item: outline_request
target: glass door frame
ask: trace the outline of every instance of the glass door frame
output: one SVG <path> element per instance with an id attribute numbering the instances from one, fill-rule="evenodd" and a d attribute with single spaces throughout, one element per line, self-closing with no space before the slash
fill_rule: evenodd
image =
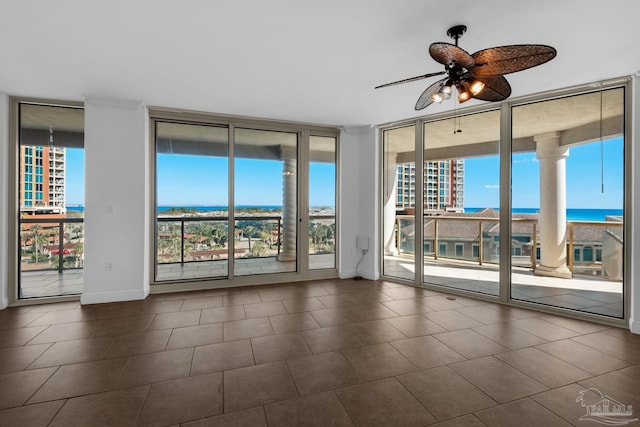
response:
<path id="1" fill-rule="evenodd" d="M 20 127 L 20 104 L 29 104 L 55 107 L 84 109 L 84 103 L 80 102 L 48 99 L 44 98 L 16 97 L 10 96 L 9 101 L 8 142 L 8 152 L 9 156 L 8 167 L 8 216 L 9 220 L 7 237 L 9 250 L 7 267 L 10 286 L 8 290 L 8 301 L 10 306 L 30 305 L 34 303 L 76 301 L 80 299 L 80 294 L 52 296 L 46 296 L 34 298 L 20 298 L 20 281 L 21 269 L 19 265 L 21 261 L 20 246 L 20 207 L 18 187 L 19 183 Z"/>
<path id="2" fill-rule="evenodd" d="M 631 117 L 633 104 L 631 77 L 620 78 L 515 98 L 499 103 L 500 115 L 500 139 L 499 143 L 500 157 L 500 224 L 509 224 L 500 228 L 499 245 L 503 248 L 511 248 L 511 186 L 512 138 L 512 108 L 523 104 L 623 87 L 625 89 L 624 114 L 624 238 L 625 242 L 623 280 L 624 315 L 622 319 L 557 307 L 543 305 L 511 298 L 511 272 L 512 266 L 511 251 L 501 250 L 499 256 L 499 297 L 431 284 L 423 283 L 424 268 L 423 264 L 424 252 L 422 241 L 423 227 L 415 226 L 414 257 L 415 276 L 413 280 L 406 280 L 384 275 L 384 269 L 379 269 L 382 279 L 449 293 L 555 314 L 617 326 L 628 327 L 630 315 L 631 289 L 631 255 L 632 235 L 631 231 L 633 183 L 632 179 L 633 141 Z M 424 188 L 424 154 L 423 149 L 424 123 L 488 111 L 496 109 L 496 103 L 487 103 L 480 105 L 461 109 L 456 111 L 449 111 L 407 120 L 378 125 L 378 167 L 379 173 L 378 182 L 379 200 L 384 200 L 382 193 L 385 176 L 383 135 L 385 131 L 413 124 L 415 128 L 416 206 L 423 206 Z M 384 205 L 379 203 L 378 234 L 384 236 Z M 415 209 L 414 222 L 422 225 L 424 220 L 424 209 Z M 384 265 L 384 251 L 382 247 L 378 253 L 377 260 L 379 267 Z"/>
<path id="3" fill-rule="evenodd" d="M 336 263 L 334 268 L 313 270 L 308 267 L 308 249 L 309 215 L 308 203 L 309 197 L 308 180 L 309 136 L 321 136 L 334 137 L 336 141 L 336 206 L 335 210 L 336 220 L 336 239 L 339 234 L 338 230 L 340 210 L 338 201 L 340 184 L 339 163 L 339 130 L 333 127 L 232 116 L 220 115 L 199 112 L 149 107 L 150 175 L 150 215 L 149 222 L 151 229 L 149 234 L 151 293 L 209 289 L 331 278 L 338 278 L 338 244 L 336 244 Z M 155 281 L 155 272 L 157 268 L 156 247 L 156 214 L 157 208 L 155 126 L 156 122 L 172 122 L 186 124 L 227 127 L 229 137 L 228 166 L 229 229 L 231 233 L 236 220 L 234 207 L 234 153 L 235 131 L 240 128 L 266 131 L 296 133 L 298 138 L 297 212 L 297 271 L 281 273 L 246 275 L 238 276 L 234 274 L 234 240 L 229 238 L 228 257 L 228 276 L 218 278 L 204 278 L 162 281 Z"/>

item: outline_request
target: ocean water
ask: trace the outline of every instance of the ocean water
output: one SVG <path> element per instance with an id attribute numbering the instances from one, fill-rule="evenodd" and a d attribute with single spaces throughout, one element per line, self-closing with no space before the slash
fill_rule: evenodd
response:
<path id="1" fill-rule="evenodd" d="M 567 219 L 574 221 L 604 221 L 607 216 L 623 216 L 623 209 L 584 209 L 572 208 L 567 210 Z M 176 208 L 184 208 L 199 211 L 216 211 L 227 210 L 228 206 L 176 206 Z M 258 208 L 264 210 L 281 210 L 283 206 L 275 205 L 264 205 L 260 206 L 246 205 L 241 205 L 237 208 Z M 513 213 L 538 213 L 540 208 L 514 208 Z M 77 205 L 69 205 L 66 210 L 75 211 L 83 211 L 85 207 Z M 465 213 L 474 213 L 484 208 L 465 208 Z M 175 207 L 169 206 L 159 206 L 158 211 L 162 212 Z"/>
<path id="2" fill-rule="evenodd" d="M 228 206 L 209 206 L 196 205 L 192 206 L 158 206 L 158 210 L 160 212 L 175 208 L 199 211 L 224 211 L 228 210 Z M 246 209 L 255 208 L 265 210 L 280 210 L 283 206 L 275 205 L 263 205 L 259 206 L 247 205 L 240 205 L 236 208 Z M 66 210 L 75 211 L 84 211 L 84 206 L 80 205 L 68 205 Z"/>
<path id="3" fill-rule="evenodd" d="M 604 221 L 607 216 L 623 216 L 623 209 L 595 209 L 573 208 L 569 208 L 566 210 L 567 214 L 567 220 L 574 221 Z M 531 214 L 539 212 L 539 208 L 512 208 L 513 213 Z M 465 208 L 465 213 L 474 213 L 484 208 Z"/>
<path id="4" fill-rule="evenodd" d="M 228 206 L 212 206 L 192 205 L 194 206 L 158 206 L 158 211 L 161 212 L 176 208 L 181 209 L 193 210 L 201 212 L 222 211 L 228 211 Z M 267 211 L 282 210 L 282 205 L 237 205 L 236 209 L 259 209 Z M 67 205 L 66 207 L 68 211 L 75 211 L 84 212 L 84 206 L 80 205 Z M 320 206 L 312 206 L 311 209 L 317 209 L 332 208 L 334 207 Z"/>

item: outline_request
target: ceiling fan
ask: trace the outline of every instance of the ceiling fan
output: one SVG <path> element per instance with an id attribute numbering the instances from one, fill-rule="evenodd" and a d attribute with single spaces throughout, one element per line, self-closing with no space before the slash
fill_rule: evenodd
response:
<path id="1" fill-rule="evenodd" d="M 556 49 L 551 46 L 531 44 L 501 46 L 481 50 L 471 55 L 458 46 L 458 40 L 467 30 L 466 25 L 457 25 L 447 29 L 447 35 L 455 40 L 455 45 L 443 42 L 432 43 L 429 48 L 429 52 L 432 58 L 445 66 L 446 70 L 405 79 L 377 86 L 375 89 L 406 83 L 441 75 L 446 75 L 446 77 L 432 84 L 421 94 L 416 103 L 415 109 L 420 111 L 434 102 L 439 103 L 451 97 L 453 86 L 458 90 L 458 101 L 462 103 L 474 98 L 485 101 L 502 101 L 511 95 L 511 86 L 503 75 L 527 69 L 544 63 L 556 57 Z"/>

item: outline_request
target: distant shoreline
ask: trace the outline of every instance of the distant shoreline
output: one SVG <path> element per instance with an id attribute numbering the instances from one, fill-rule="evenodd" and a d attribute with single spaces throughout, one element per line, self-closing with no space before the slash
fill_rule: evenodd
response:
<path id="1" fill-rule="evenodd" d="M 575 221 L 603 221 L 608 216 L 623 216 L 623 209 L 596 209 L 574 208 L 567 208 L 567 219 Z M 212 206 L 196 205 L 190 206 L 158 206 L 158 211 L 162 212 L 174 209 L 179 210 L 187 210 L 201 212 L 212 212 L 227 211 L 229 207 L 216 205 Z M 246 210 L 252 209 L 266 211 L 282 211 L 282 205 L 240 205 L 235 208 Z M 530 214 L 539 213 L 539 208 L 513 208 L 513 213 Z M 69 205 L 66 210 L 73 211 L 84 211 L 84 206 L 76 205 Z M 470 207 L 464 209 L 464 213 L 473 213 L 481 210 L 485 208 Z M 315 206 L 310 208 L 314 210 L 329 209 L 335 209 L 335 207 L 329 206 Z"/>
<path id="2" fill-rule="evenodd" d="M 621 209 L 597 209 L 575 208 L 566 208 L 567 220 L 574 221 L 604 221 L 607 216 L 622 216 L 624 211 Z M 519 214 L 534 214 L 539 213 L 540 209 L 538 208 L 513 208 L 511 212 Z M 485 208 L 465 208 L 465 213 L 472 213 L 480 211 Z M 495 208 L 494 209 L 499 211 L 499 209 Z"/>

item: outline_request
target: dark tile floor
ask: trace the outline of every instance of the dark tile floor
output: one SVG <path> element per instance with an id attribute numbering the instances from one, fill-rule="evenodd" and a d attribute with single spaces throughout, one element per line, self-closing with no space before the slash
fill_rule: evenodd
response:
<path id="1" fill-rule="evenodd" d="M 605 397 L 633 407 L 634 415 L 620 417 L 624 420 L 640 417 L 640 360 L 640 337 L 621 329 L 460 297 L 452 300 L 437 292 L 386 282 L 327 280 L 312 282 L 149 296 L 146 300 L 81 307 L 77 302 L 10 308 L 0 312 L 0 426 L 306 426 L 483 426 L 581 426 L 597 424 L 585 420 L 587 407 Z"/>

